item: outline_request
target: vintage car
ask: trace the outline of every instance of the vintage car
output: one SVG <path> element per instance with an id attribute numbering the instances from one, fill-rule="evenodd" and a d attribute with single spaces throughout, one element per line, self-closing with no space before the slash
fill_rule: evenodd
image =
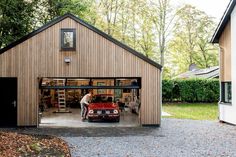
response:
<path id="1" fill-rule="evenodd" d="M 120 118 L 120 113 L 118 104 L 117 104 L 113 102 L 114 96 L 111 94 L 97 94 L 99 95 L 94 95 L 90 104 L 89 103 L 88 112 L 88 120 L 89 122 L 93 121 L 102 120 L 107 120 L 112 121 L 119 122 Z"/>

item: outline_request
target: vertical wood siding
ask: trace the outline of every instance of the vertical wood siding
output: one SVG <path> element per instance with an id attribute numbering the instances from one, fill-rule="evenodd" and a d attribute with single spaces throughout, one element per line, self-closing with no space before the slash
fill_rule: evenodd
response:
<path id="1" fill-rule="evenodd" d="M 227 81 L 231 81 L 231 22 L 229 21 L 224 30 L 221 36 L 219 41 L 220 47 L 220 78 L 222 82 Z"/>
<path id="2" fill-rule="evenodd" d="M 37 118 L 39 98 L 38 79 L 40 77 L 141 77 L 142 79 L 140 120 L 141 124 L 160 124 L 161 111 L 160 110 L 160 70 L 139 58 L 122 48 L 89 29 L 81 25 L 75 21 L 69 18 L 67 18 L 58 23 L 0 55 L 0 77 L 18 77 L 18 126 L 28 126 L 37 125 Z M 76 51 L 60 51 L 60 28 L 76 28 L 76 46 L 77 44 Z M 65 56 L 71 58 L 71 62 L 68 66 L 64 61 Z"/>

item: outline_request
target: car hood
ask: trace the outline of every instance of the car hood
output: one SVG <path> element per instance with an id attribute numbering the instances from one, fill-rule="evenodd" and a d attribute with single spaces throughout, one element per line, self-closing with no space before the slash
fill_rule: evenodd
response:
<path id="1" fill-rule="evenodd" d="M 116 109 L 119 107 L 114 103 L 93 103 L 89 104 L 89 109 Z"/>

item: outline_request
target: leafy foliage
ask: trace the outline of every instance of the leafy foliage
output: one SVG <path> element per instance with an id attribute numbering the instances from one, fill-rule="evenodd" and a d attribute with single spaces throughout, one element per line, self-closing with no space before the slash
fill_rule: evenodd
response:
<path id="1" fill-rule="evenodd" d="M 1 0 L 0 3 L 0 48 L 5 46 L 10 43 L 18 39 L 29 32 L 33 29 L 32 24 L 33 16 L 34 18 L 33 12 L 36 1 L 32 0 L 32 2 L 30 2 L 23 0 Z"/>
<path id="2" fill-rule="evenodd" d="M 63 15 L 66 13 L 71 13 L 80 17 L 84 19 L 87 19 L 87 17 L 89 14 L 92 18 L 92 14 L 90 14 L 90 11 L 88 6 L 92 5 L 92 1 L 90 0 L 84 1 L 86 0 L 40 0 L 38 4 L 40 7 L 40 11 L 39 9 L 37 13 L 39 16 L 39 22 L 43 24 L 55 18 L 56 17 Z M 42 8 L 45 11 L 43 12 L 42 13 Z"/>
<path id="3" fill-rule="evenodd" d="M 170 80 L 163 80 L 162 83 L 162 92 L 163 98 L 162 96 L 163 101 L 172 101 L 173 99 L 173 89 L 175 85 L 174 86 L 174 81 Z"/>
<path id="4" fill-rule="evenodd" d="M 175 25 L 174 32 L 174 38 L 170 41 L 169 45 L 171 60 L 172 58 L 169 68 L 176 66 L 178 67 L 175 72 L 175 76 L 188 70 L 189 66 L 194 63 L 200 68 L 206 68 L 218 65 L 218 51 L 217 47 L 209 43 L 209 41 L 212 35 L 216 25 L 214 22 L 212 17 L 210 17 L 205 13 L 190 5 L 186 5 L 179 9 L 176 14 L 177 18 Z"/>
<path id="5" fill-rule="evenodd" d="M 92 20 L 94 14 L 87 8 L 92 2 L 89 0 L 50 0 L 1 0 L 0 3 L 0 48 L 5 46 L 18 39 L 22 37 L 38 27 L 46 23 L 54 18 L 69 12 L 86 19 Z M 87 18 L 89 14 L 89 18 Z"/>
<path id="6" fill-rule="evenodd" d="M 156 36 L 153 32 L 154 25 L 152 19 L 152 12 L 149 10 L 151 6 L 148 2 L 150 0 L 139 0 L 135 1 L 123 0 L 98 0 L 94 5 L 100 10 L 96 10 L 97 18 L 95 25 L 102 30 L 113 37 L 123 42 L 138 51 L 142 53 L 146 56 L 151 58 L 155 58 L 155 51 L 157 47 L 155 40 Z"/>
<path id="7" fill-rule="evenodd" d="M 162 97 L 163 101 L 170 102 L 176 101 L 189 102 L 217 102 L 219 99 L 219 80 L 217 79 L 191 79 L 187 80 L 163 80 L 162 87 Z"/>

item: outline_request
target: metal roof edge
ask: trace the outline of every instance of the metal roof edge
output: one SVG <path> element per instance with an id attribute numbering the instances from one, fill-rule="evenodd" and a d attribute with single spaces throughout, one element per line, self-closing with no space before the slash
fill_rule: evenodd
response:
<path id="1" fill-rule="evenodd" d="M 0 54 L 1 54 L 10 49 L 21 43 L 34 36 L 43 31 L 59 22 L 68 17 L 68 14 L 65 14 L 65 15 L 58 17 L 49 22 L 37 29 L 28 34 L 17 40 L 11 43 L 5 47 L 1 49 L 0 50 Z"/>
<path id="2" fill-rule="evenodd" d="M 216 29 L 210 41 L 212 43 L 219 43 L 219 39 L 225 27 L 230 19 L 230 16 L 236 4 L 236 0 L 231 0 L 228 5 L 218 25 L 216 28 Z"/>

